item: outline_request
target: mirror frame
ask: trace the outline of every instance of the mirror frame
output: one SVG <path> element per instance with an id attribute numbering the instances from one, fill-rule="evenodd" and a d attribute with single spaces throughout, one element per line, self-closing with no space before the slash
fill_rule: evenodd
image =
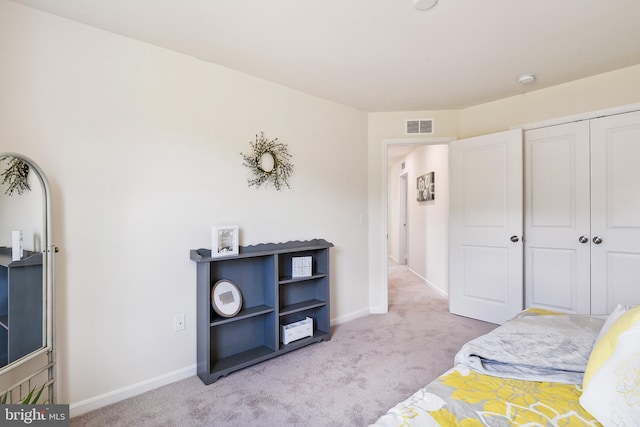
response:
<path id="1" fill-rule="evenodd" d="M 43 285 L 46 289 L 44 294 L 46 298 L 43 308 L 46 312 L 42 319 L 45 321 L 43 337 L 46 341 L 44 345 L 19 359 L 0 368 L 0 375 L 7 373 L 33 359 L 44 354 L 48 354 L 48 367 L 54 372 L 53 366 L 54 358 L 54 315 L 53 310 L 54 306 L 53 289 L 53 254 L 57 251 L 57 247 L 51 244 L 51 214 L 50 189 L 48 181 L 45 174 L 38 164 L 29 158 L 21 154 L 10 152 L 1 152 L 0 158 L 4 156 L 14 157 L 26 162 L 35 173 L 42 187 L 43 202 L 42 239 Z M 50 375 L 50 381 L 52 385 L 55 380 L 55 375 Z"/>

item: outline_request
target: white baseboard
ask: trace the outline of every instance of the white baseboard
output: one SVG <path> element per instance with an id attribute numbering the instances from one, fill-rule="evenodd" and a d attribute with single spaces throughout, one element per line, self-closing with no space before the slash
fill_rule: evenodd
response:
<path id="1" fill-rule="evenodd" d="M 446 299 L 449 299 L 449 294 L 435 285 L 429 281 L 427 279 L 426 283 L 428 287 L 429 287 L 441 296 Z"/>
<path id="2" fill-rule="evenodd" d="M 332 325 L 340 324 L 363 317 L 369 314 L 370 314 L 370 310 L 371 309 L 367 308 L 342 316 L 330 320 Z"/>
<path id="3" fill-rule="evenodd" d="M 143 393 L 168 384 L 193 376 L 197 374 L 197 365 L 196 364 L 134 384 L 97 396 L 78 402 L 74 403 L 70 405 L 70 417 L 79 416 L 92 411 L 117 402 Z M 331 325 L 341 324 L 370 314 L 370 310 L 367 308 L 331 320 Z"/>
<path id="4" fill-rule="evenodd" d="M 97 396 L 78 402 L 70 404 L 70 417 L 76 417 L 92 411 L 117 402 L 146 392 L 165 385 L 193 376 L 197 374 L 197 367 L 195 363 L 194 365 L 187 367 L 134 384 Z M 331 320 L 332 325 L 340 324 L 366 316 L 374 311 L 367 308 Z"/>
<path id="5" fill-rule="evenodd" d="M 435 285 L 425 278 L 413 270 L 409 268 L 409 271 L 413 274 L 418 277 L 425 282 L 426 285 L 437 293 L 444 298 L 448 299 L 449 297 L 448 293 L 443 290 Z"/>
<path id="6" fill-rule="evenodd" d="M 116 390 L 78 402 L 74 403 L 70 405 L 70 417 L 75 417 L 114 403 L 143 393 L 168 384 L 196 375 L 196 364 L 171 372 Z"/>
<path id="7" fill-rule="evenodd" d="M 388 307 L 376 306 L 372 306 L 370 309 L 369 313 L 372 314 L 384 314 L 388 313 Z"/>

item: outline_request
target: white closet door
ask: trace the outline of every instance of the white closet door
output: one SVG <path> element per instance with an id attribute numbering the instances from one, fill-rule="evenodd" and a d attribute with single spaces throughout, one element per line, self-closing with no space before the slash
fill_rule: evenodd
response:
<path id="1" fill-rule="evenodd" d="M 591 310 L 592 314 L 607 314 L 617 303 L 640 305 L 640 112 L 622 114 L 591 120 L 592 169 L 592 268 L 591 272 L 592 288 L 592 297 Z"/>
<path id="2" fill-rule="evenodd" d="M 525 307 L 537 307 L 573 313 L 590 313 L 591 306 L 590 283 L 590 216 L 589 121 L 583 121 L 525 131 L 524 135 L 525 209 L 525 280 Z"/>
<path id="3" fill-rule="evenodd" d="M 494 323 L 503 323 L 523 309 L 522 230 L 523 225 L 522 198 L 522 131 L 517 129 L 504 132 L 456 141 L 450 143 L 450 312 Z"/>

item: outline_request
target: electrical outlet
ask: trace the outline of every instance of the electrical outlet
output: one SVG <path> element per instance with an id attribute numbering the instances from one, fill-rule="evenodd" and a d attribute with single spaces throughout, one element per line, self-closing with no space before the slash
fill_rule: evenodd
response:
<path id="1" fill-rule="evenodd" d="M 174 330 L 177 331 L 184 330 L 185 328 L 185 318 L 184 314 L 179 314 L 175 316 L 174 321 Z"/>

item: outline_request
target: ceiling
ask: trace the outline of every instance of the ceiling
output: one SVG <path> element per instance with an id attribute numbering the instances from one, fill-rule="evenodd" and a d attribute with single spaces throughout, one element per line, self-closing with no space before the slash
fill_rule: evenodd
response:
<path id="1" fill-rule="evenodd" d="M 411 0 L 174 0 L 12 0 L 20 3 L 112 32 L 160 46 L 218 64 L 367 112 L 459 109 L 598 74 L 640 63 L 640 0 L 548 0 L 526 1 L 504 0 L 442 0 L 430 11 L 417 11 Z M 524 87 L 515 81 L 517 75 L 536 72 L 537 81 Z"/>

